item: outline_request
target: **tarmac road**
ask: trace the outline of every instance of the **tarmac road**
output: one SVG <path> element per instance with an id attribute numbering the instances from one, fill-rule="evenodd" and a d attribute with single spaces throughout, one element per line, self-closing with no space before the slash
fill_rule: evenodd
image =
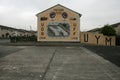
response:
<path id="1" fill-rule="evenodd" d="M 117 66 L 93 52 L 86 48 L 81 46 L 77 47 L 79 46 L 57 46 L 34 46 L 0 46 L 0 54 L 4 55 L 1 57 L 0 58 L 0 80 L 120 80 L 120 67 Z"/>
<path id="2" fill-rule="evenodd" d="M 21 47 L 7 46 L 0 46 L 0 58 L 11 54 L 15 52 L 18 52 L 20 50 L 25 49 Z"/>
<path id="3" fill-rule="evenodd" d="M 84 47 L 94 52 L 105 59 L 108 60 L 116 65 L 120 67 L 120 46 L 106 46 L 108 47 L 104 46 L 95 46 L 91 45 L 88 45 L 84 46 Z"/>
<path id="4" fill-rule="evenodd" d="M 9 43 L 10 41 L 10 39 L 0 39 L 0 43 Z"/>

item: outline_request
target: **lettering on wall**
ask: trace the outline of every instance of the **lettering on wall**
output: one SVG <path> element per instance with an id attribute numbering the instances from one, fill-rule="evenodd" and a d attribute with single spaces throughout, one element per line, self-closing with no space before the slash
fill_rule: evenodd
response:
<path id="1" fill-rule="evenodd" d="M 54 10 L 56 14 L 63 14 L 61 13 L 65 10 L 63 9 L 52 9 Z"/>
<path id="2" fill-rule="evenodd" d="M 44 28 L 42 26 L 41 31 L 44 31 Z"/>
<path id="3" fill-rule="evenodd" d="M 81 41 L 79 42 L 83 43 L 92 44 L 100 45 L 111 46 L 115 46 L 115 42 L 116 44 L 115 40 L 115 36 L 105 36 L 102 34 L 96 34 L 88 32 L 83 32 L 85 33 L 81 33 Z"/>
<path id="4" fill-rule="evenodd" d="M 106 36 L 105 42 L 106 46 L 109 41 L 110 46 L 111 44 L 112 38 L 107 38 Z"/>
<path id="5" fill-rule="evenodd" d="M 73 23 L 73 26 L 76 27 L 78 25 L 75 23 Z"/>
<path id="6" fill-rule="evenodd" d="M 46 37 L 40 37 L 40 39 L 46 39 Z"/>
<path id="7" fill-rule="evenodd" d="M 101 36 L 96 36 L 95 34 L 96 41 L 97 39 L 97 45 L 99 41 L 98 41 L 100 37 Z"/>
<path id="8" fill-rule="evenodd" d="M 44 35 L 44 32 L 41 32 L 41 35 Z"/>
<path id="9" fill-rule="evenodd" d="M 77 33 L 75 32 L 72 34 L 75 35 Z"/>
<path id="10" fill-rule="evenodd" d="M 78 39 L 78 37 L 73 37 L 70 39 Z"/>
<path id="11" fill-rule="evenodd" d="M 41 37 L 39 38 L 44 39 L 45 39 L 44 34 L 44 23 L 41 23 L 40 33 Z"/>
<path id="12" fill-rule="evenodd" d="M 78 20 L 74 17 L 71 17 L 70 20 L 74 20 L 72 21 Z"/>
<path id="13" fill-rule="evenodd" d="M 77 29 L 74 27 L 73 30 L 74 31 Z"/>
<path id="14" fill-rule="evenodd" d="M 73 23 L 72 32 L 73 35 L 72 39 L 79 39 L 76 37 L 77 33 L 76 31 L 77 27 L 76 29 L 77 23 Z"/>
<path id="15" fill-rule="evenodd" d="M 88 42 L 88 34 L 84 34 L 84 42 Z"/>
<path id="16" fill-rule="evenodd" d="M 44 26 L 44 23 L 41 23 L 41 26 Z"/>
<path id="17" fill-rule="evenodd" d="M 41 36 L 44 36 L 44 27 L 41 27 Z M 43 37 L 42 39 L 44 39 Z"/>

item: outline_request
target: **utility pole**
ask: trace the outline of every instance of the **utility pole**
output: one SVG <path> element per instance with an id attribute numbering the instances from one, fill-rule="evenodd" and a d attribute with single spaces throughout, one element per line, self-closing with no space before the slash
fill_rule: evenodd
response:
<path id="1" fill-rule="evenodd" d="M 30 25 L 30 31 L 32 31 L 32 27 Z"/>
<path id="2" fill-rule="evenodd" d="M 32 36 L 33 35 L 32 30 L 32 26 L 30 24 L 30 35 Z"/>

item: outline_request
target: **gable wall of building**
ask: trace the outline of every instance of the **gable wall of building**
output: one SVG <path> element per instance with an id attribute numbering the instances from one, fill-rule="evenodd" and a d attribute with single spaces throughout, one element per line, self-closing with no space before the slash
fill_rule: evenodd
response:
<path id="1" fill-rule="evenodd" d="M 38 41 L 78 41 L 79 43 L 79 35 L 80 27 L 79 29 L 80 23 L 79 14 L 74 13 L 76 12 L 71 11 L 68 9 L 64 8 L 60 6 L 55 6 L 57 7 L 54 7 L 37 15 L 37 19 L 38 33 Z M 68 29 L 62 28 L 61 33 L 61 35 L 59 31 L 61 29 L 61 25 L 60 28 L 58 31 L 56 28 L 56 34 L 54 30 L 55 30 L 55 27 L 58 28 L 57 26 L 51 28 L 50 25 L 54 24 L 53 25 L 61 24 L 63 25 L 64 23 L 68 25 L 69 25 Z M 62 15 L 64 12 L 67 13 L 67 17 L 65 20 Z M 52 12 L 55 13 L 55 18 L 51 18 L 50 15 Z M 49 30 L 47 29 L 51 29 L 52 31 L 52 28 L 54 28 L 53 30 L 53 34 L 49 35 Z M 44 19 L 46 18 L 46 20 L 41 20 L 41 18 L 45 18 Z M 55 36 L 52 35 L 54 34 Z M 65 36 L 62 36 L 63 35 Z"/>

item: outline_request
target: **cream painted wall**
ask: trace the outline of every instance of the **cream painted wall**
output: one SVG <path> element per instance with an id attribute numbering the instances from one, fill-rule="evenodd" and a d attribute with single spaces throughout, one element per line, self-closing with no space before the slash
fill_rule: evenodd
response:
<path id="1" fill-rule="evenodd" d="M 80 35 L 80 40 L 81 38 L 80 42 L 83 43 L 89 44 L 100 45 L 111 46 L 115 46 L 116 44 L 116 37 L 114 36 L 104 36 L 103 34 L 99 34 L 88 32 L 81 32 Z"/>
<path id="2" fill-rule="evenodd" d="M 80 41 L 79 36 L 80 27 L 79 29 L 80 25 L 80 19 L 78 18 L 80 18 L 79 14 L 72 11 L 59 5 L 56 6 L 45 11 L 37 15 L 37 27 L 38 35 L 37 40 L 40 41 L 66 41 L 75 42 L 73 41 L 77 42 L 75 41 L 79 42 Z M 47 25 L 51 22 L 62 22 L 69 23 L 70 27 L 70 36 L 66 37 L 49 37 L 47 33 Z M 56 15 L 53 21 L 51 20 L 50 15 L 51 12 L 55 12 L 56 14 Z M 64 20 L 62 16 L 62 13 L 65 12 L 68 14 L 68 17 Z M 40 18 L 42 17 L 46 17 L 47 19 L 48 20 L 41 21 Z M 71 20 L 72 17 L 76 18 L 76 20 Z M 41 32 L 45 33 L 43 34 L 45 35 L 41 35 Z M 44 31 L 41 31 L 41 30 L 43 27 Z M 72 34 L 75 32 L 75 35 Z M 75 23 L 76 26 L 74 26 Z"/>

